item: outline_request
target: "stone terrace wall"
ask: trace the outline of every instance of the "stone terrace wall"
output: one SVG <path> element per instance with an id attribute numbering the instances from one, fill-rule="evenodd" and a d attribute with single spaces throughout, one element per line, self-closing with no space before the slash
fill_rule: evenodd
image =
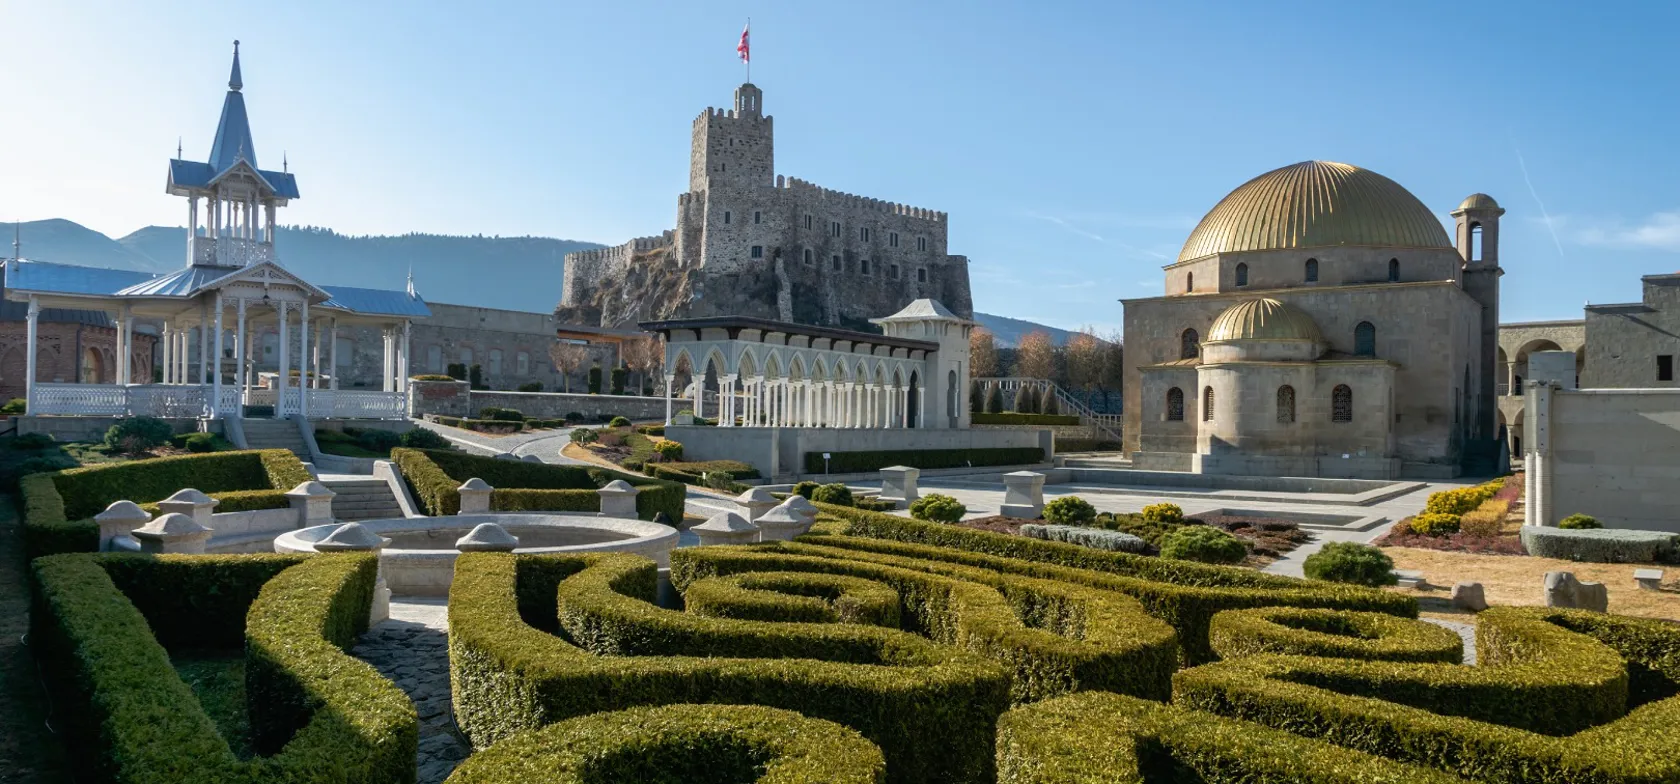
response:
<path id="1" fill-rule="evenodd" d="M 422 417 L 428 414 L 462 417 L 477 417 L 485 407 L 511 408 L 533 418 L 556 419 L 573 412 L 582 413 L 587 420 L 606 415 L 624 416 L 634 421 L 663 421 L 665 416 L 665 397 L 653 397 L 553 393 L 530 393 L 471 390 L 466 382 L 444 381 L 413 381 L 410 397 L 410 416 Z M 672 403 L 673 411 L 691 409 L 693 403 L 686 399 L 677 399 Z"/>

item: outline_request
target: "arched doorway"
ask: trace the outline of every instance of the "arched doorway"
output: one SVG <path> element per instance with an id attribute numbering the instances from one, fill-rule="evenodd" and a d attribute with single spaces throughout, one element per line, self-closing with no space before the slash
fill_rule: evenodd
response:
<path id="1" fill-rule="evenodd" d="M 907 407 L 907 427 L 916 428 L 920 426 L 919 414 L 921 409 L 921 405 L 918 373 L 913 371 L 910 376 L 908 384 Z"/>
<path id="2" fill-rule="evenodd" d="M 956 371 L 952 370 L 948 372 L 947 391 L 947 409 L 948 427 L 954 429 L 958 427 L 959 407 L 959 400 L 960 392 L 957 387 L 958 380 Z"/>
<path id="3" fill-rule="evenodd" d="M 103 370 L 104 366 L 103 357 L 98 349 L 90 347 L 84 350 L 79 375 L 79 383 L 96 384 L 106 383 Z"/>

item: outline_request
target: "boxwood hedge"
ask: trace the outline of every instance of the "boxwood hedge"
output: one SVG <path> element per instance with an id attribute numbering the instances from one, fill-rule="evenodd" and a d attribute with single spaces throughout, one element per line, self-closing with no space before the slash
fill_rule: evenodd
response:
<path id="1" fill-rule="evenodd" d="M 234 451 L 186 455 L 90 466 L 26 476 L 19 482 L 26 550 L 31 557 L 57 553 L 94 551 L 98 548 L 98 528 L 91 518 L 119 499 L 144 504 L 154 504 L 185 488 L 195 488 L 223 501 L 217 511 L 241 511 L 287 507 L 285 492 L 312 478 L 303 463 L 287 449 Z"/>
<path id="2" fill-rule="evenodd" d="M 670 705 L 629 709 L 573 719 L 510 737 L 467 759 L 448 779 L 448 784 L 530 784 L 533 771 L 552 784 L 593 784 L 597 782 L 681 782 L 688 784 L 880 784 L 886 780 L 882 751 L 852 729 L 785 710 L 745 705 Z"/>
<path id="3" fill-rule="evenodd" d="M 470 455 L 452 451 L 400 448 L 391 450 L 392 459 L 405 478 L 418 505 L 430 516 L 456 515 L 459 511 L 459 485 L 471 478 L 481 478 L 495 489 L 491 496 L 492 511 L 561 511 L 594 512 L 600 510 L 597 489 L 614 480 L 623 480 L 639 489 L 637 500 L 638 517 L 649 521 L 662 511 L 674 520 L 682 519 L 686 493 L 685 485 L 600 468 L 543 464 Z"/>
<path id="4" fill-rule="evenodd" d="M 808 474 L 873 472 L 886 467 L 900 465 L 924 469 L 955 468 L 973 466 L 1002 466 L 1035 464 L 1044 462 L 1044 450 L 1038 447 L 1017 447 L 1010 448 L 891 450 L 869 451 L 830 452 L 826 461 L 823 452 L 805 452 L 803 459 L 804 472 Z"/>
<path id="5" fill-rule="evenodd" d="M 708 577 L 691 580 L 683 591 L 685 609 L 690 614 L 708 617 L 781 622 L 833 623 L 857 623 L 897 628 L 901 626 L 900 594 L 887 585 L 865 578 L 835 574 L 794 572 L 749 572 L 723 577 Z"/>
<path id="6" fill-rule="evenodd" d="M 1680 533 L 1618 529 L 1568 529 L 1525 525 L 1519 530 L 1521 540 L 1529 555 L 1548 558 L 1603 563 L 1680 562 Z"/>
<path id="7" fill-rule="evenodd" d="M 1246 610 L 1228 610 L 1215 615 L 1209 628 L 1210 646 L 1223 660 L 1269 653 L 1383 661 L 1461 663 L 1464 643 L 1458 634 L 1439 625 L 1377 613 L 1277 607 L 1266 607 Z"/>
<path id="8" fill-rule="evenodd" d="M 65 738 L 80 779 L 138 784 L 199 784 L 368 782 L 396 784 L 414 781 L 417 724 L 413 707 L 399 690 L 367 665 L 343 653 L 365 624 L 377 564 L 370 555 L 141 556 L 130 554 L 64 554 L 38 559 L 31 564 L 34 595 L 31 642 L 53 696 L 55 727 Z M 243 618 L 252 731 L 266 756 L 243 761 L 235 756 L 188 686 L 177 676 L 163 643 L 192 648 L 224 646 Z M 187 594 L 213 584 L 227 588 L 227 595 L 205 598 Z M 153 590 L 125 594 L 144 584 Z"/>
<path id="9" fill-rule="evenodd" d="M 1001 413 L 973 412 L 971 416 L 971 423 L 977 425 L 1063 426 L 1076 426 L 1081 424 L 1080 416 L 1074 415 L 1039 414 L 1013 412 Z"/>

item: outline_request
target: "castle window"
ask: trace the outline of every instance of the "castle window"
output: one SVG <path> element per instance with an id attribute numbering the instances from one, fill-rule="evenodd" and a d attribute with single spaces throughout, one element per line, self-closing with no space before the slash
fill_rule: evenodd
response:
<path id="1" fill-rule="evenodd" d="M 926 268 L 918 268 L 918 282 L 925 283 L 928 281 L 928 274 Z"/>
<path id="2" fill-rule="evenodd" d="M 529 366 L 530 356 L 528 352 L 522 351 L 516 352 L 515 365 L 517 375 L 524 376 L 529 374 Z"/>
<path id="3" fill-rule="evenodd" d="M 813 216 L 807 213 L 804 217 L 804 229 L 809 230 L 813 228 Z"/>
<path id="4" fill-rule="evenodd" d="M 1352 391 L 1350 387 L 1344 384 L 1335 386 L 1332 392 L 1332 403 L 1331 422 L 1336 423 L 1351 423 L 1353 419 L 1352 406 Z"/>
<path id="5" fill-rule="evenodd" d="M 488 355 L 488 372 L 493 376 L 502 374 L 502 368 L 503 352 L 499 349 L 491 349 Z"/>
<path id="6" fill-rule="evenodd" d="M 834 237 L 840 237 L 842 233 L 842 229 L 841 224 L 837 221 L 832 221 L 830 229 L 830 235 Z"/>
<path id="7" fill-rule="evenodd" d="M 730 211 L 726 210 L 723 214 L 723 223 L 730 224 L 731 222 L 732 215 Z"/>
<path id="8" fill-rule="evenodd" d="M 803 264 L 810 265 L 814 264 L 814 255 L 812 249 L 803 249 Z"/>
<path id="9" fill-rule="evenodd" d="M 1248 283 L 1248 266 L 1244 263 L 1239 263 L 1235 269 L 1235 286 L 1246 286 Z"/>
<path id="10" fill-rule="evenodd" d="M 428 346 L 426 365 L 427 369 L 435 373 L 441 373 L 443 369 L 441 348 L 436 345 Z"/>
<path id="11" fill-rule="evenodd" d="M 1388 280 L 1391 282 L 1398 282 L 1400 279 L 1400 265 L 1398 259 L 1390 259 L 1388 267 Z"/>
<path id="12" fill-rule="evenodd" d="M 1657 381 L 1674 381 L 1673 366 L 1673 355 L 1657 355 Z"/>
<path id="13" fill-rule="evenodd" d="M 925 237 L 918 237 L 918 250 L 925 252 L 927 249 L 927 242 Z"/>
<path id="14" fill-rule="evenodd" d="M 867 243 L 870 239 L 870 229 L 866 227 L 860 227 L 860 239 Z"/>
<path id="15" fill-rule="evenodd" d="M 1305 272 L 1304 276 L 1305 282 L 1317 282 L 1319 279 L 1319 265 L 1317 260 L 1309 258 L 1305 263 Z"/>
<path id="16" fill-rule="evenodd" d="M 893 279 L 900 279 L 900 267 L 897 263 L 891 265 L 890 270 L 890 274 Z"/>
<path id="17" fill-rule="evenodd" d="M 725 172 L 727 164 L 725 163 L 719 163 L 719 172 Z"/>
<path id="18" fill-rule="evenodd" d="M 753 216 L 753 221 L 755 225 L 761 223 L 761 213 L 758 211 L 754 211 Z"/>
<path id="19" fill-rule="evenodd" d="M 1356 356 L 1375 357 L 1375 326 L 1366 320 L 1356 325 L 1354 339 L 1354 352 Z"/>
<path id="20" fill-rule="evenodd" d="M 1184 330 L 1181 334 L 1181 354 L 1180 359 L 1190 359 L 1199 356 L 1199 334 L 1194 328 Z"/>
<path id="21" fill-rule="evenodd" d="M 1166 421 L 1184 421 L 1184 402 L 1182 390 L 1174 386 L 1167 391 L 1166 402 Z"/>
<path id="22" fill-rule="evenodd" d="M 1192 292 L 1194 287 L 1193 280 L 1193 273 L 1187 273 L 1186 278 L 1186 292 Z"/>
<path id="23" fill-rule="evenodd" d="M 763 246 L 754 245 L 756 246 L 751 246 L 750 253 L 750 257 L 756 259 L 763 258 Z"/>
<path id="24" fill-rule="evenodd" d="M 1202 420 L 1208 422 L 1214 421 L 1214 389 L 1210 386 L 1204 388 L 1202 407 Z"/>
<path id="25" fill-rule="evenodd" d="M 860 270 L 863 275 L 871 275 L 871 259 L 867 258 L 860 258 Z"/>
<path id="26" fill-rule="evenodd" d="M 889 235 L 889 245 L 892 247 L 899 247 L 899 236 L 897 232 L 891 232 Z"/>
<path id="27" fill-rule="evenodd" d="M 837 272 L 843 269 L 842 257 L 836 254 L 832 256 L 832 269 Z"/>
<path id="28" fill-rule="evenodd" d="M 1278 388 L 1276 395 L 1276 419 L 1278 424 L 1291 424 L 1295 422 L 1296 418 L 1295 391 L 1291 385 L 1283 385 Z"/>

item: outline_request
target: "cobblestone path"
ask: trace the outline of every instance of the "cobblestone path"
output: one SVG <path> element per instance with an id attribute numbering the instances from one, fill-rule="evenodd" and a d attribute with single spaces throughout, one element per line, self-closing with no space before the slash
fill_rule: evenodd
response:
<path id="1" fill-rule="evenodd" d="M 470 747 L 456 732 L 452 719 L 447 646 L 447 614 L 444 600 L 410 598 L 391 602 L 391 617 L 365 633 L 351 654 L 373 665 L 380 673 L 397 684 L 414 702 L 420 722 L 418 752 L 418 784 L 440 784 L 470 752 Z"/>

